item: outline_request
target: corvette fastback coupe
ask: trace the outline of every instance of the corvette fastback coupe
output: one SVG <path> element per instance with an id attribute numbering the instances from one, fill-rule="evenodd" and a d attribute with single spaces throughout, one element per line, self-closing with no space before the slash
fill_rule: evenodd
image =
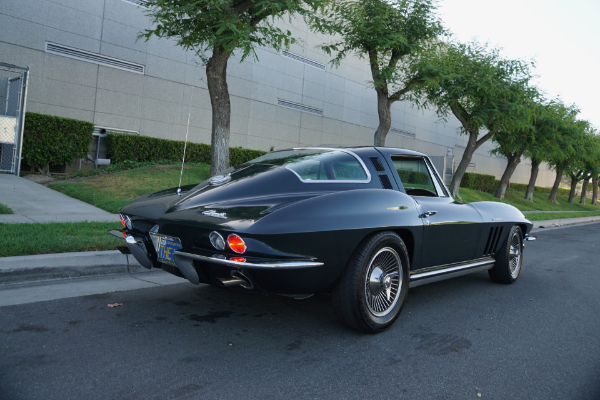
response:
<path id="1" fill-rule="evenodd" d="M 346 324 L 363 332 L 374 333 L 387 329 L 398 317 L 410 287 L 485 270 L 493 281 L 506 284 L 515 282 L 520 273 L 524 243 L 533 225 L 518 209 L 500 202 L 479 202 L 464 204 L 453 199 L 427 156 L 410 150 L 372 147 L 306 147 L 272 152 L 244 164 L 233 167 L 199 184 L 165 190 L 145 196 L 124 207 L 120 212 L 124 229 L 108 232 L 127 242 L 121 251 L 132 254 L 145 268 L 160 268 L 197 284 L 201 283 L 247 291 L 257 291 L 301 298 L 317 293 L 331 293 L 336 312 Z"/>

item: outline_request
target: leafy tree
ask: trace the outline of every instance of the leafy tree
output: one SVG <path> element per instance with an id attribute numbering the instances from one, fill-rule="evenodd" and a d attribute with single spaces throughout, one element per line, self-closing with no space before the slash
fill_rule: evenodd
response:
<path id="1" fill-rule="evenodd" d="M 194 50 L 206 66 L 207 83 L 212 107 L 211 164 L 210 176 L 215 175 L 229 166 L 230 113 L 230 99 L 227 82 L 227 62 L 236 49 L 241 52 L 242 61 L 251 54 L 256 58 L 255 47 L 260 46 L 269 46 L 279 50 L 296 42 L 290 31 L 284 31 L 275 25 L 275 20 L 286 15 L 291 16 L 295 14 L 306 15 L 323 5 L 326 0 L 148 0 L 149 10 L 147 14 L 153 19 L 154 27 L 144 32 L 139 36 L 148 40 L 154 35 L 163 38 L 175 38 L 178 45 L 187 50 Z"/>
<path id="2" fill-rule="evenodd" d="M 433 0 L 369 0 L 349 1 L 339 0 L 334 2 L 327 12 L 312 19 L 312 29 L 318 32 L 335 36 L 334 43 L 325 44 L 318 46 L 329 55 L 335 54 L 331 64 L 339 66 L 341 60 L 350 54 L 355 54 L 368 60 L 373 80 L 372 84 L 377 94 L 379 125 L 374 135 L 374 146 L 384 146 L 387 135 L 391 127 L 391 105 L 405 96 L 420 79 L 411 64 L 413 64 L 415 55 L 436 43 L 439 36 L 446 34 L 435 13 L 436 7 Z"/>
<path id="3" fill-rule="evenodd" d="M 450 44 L 426 57 L 421 57 L 417 67 L 422 81 L 414 88 L 412 96 L 420 107 L 435 107 L 439 116 L 444 119 L 450 114 L 454 115 L 462 125 L 461 132 L 469 137 L 465 151 L 451 182 L 450 191 L 454 197 L 460 198 L 458 191 L 464 174 L 476 150 L 485 142 L 501 131 L 506 132 L 523 130 L 530 123 L 529 108 L 525 106 L 525 100 L 529 97 L 530 64 L 520 60 L 509 60 L 501 57 L 498 50 L 474 42 L 470 44 Z"/>
<path id="4" fill-rule="evenodd" d="M 536 128 L 535 139 L 528 147 L 524 155 L 531 160 L 531 170 L 529 183 L 526 192 L 526 199 L 532 201 L 540 164 L 545 161 L 558 154 L 561 150 L 558 146 L 559 127 L 563 122 L 561 111 L 565 110 L 565 106 L 557 99 L 541 105 L 535 121 Z"/>
<path id="5" fill-rule="evenodd" d="M 580 200 L 580 204 L 585 204 L 587 196 L 587 189 L 590 179 L 592 179 L 593 193 L 592 200 L 592 204 L 596 206 L 597 198 L 597 179 L 600 174 L 600 138 L 595 130 L 590 125 L 590 129 L 584 162 L 584 173 L 582 189 Z M 596 201 L 594 201 L 594 196 L 596 197 Z"/>
<path id="6" fill-rule="evenodd" d="M 499 182 L 495 195 L 496 198 L 502 199 L 504 198 L 507 186 L 516 168 L 521 161 L 523 155 L 536 141 L 538 134 L 537 120 L 541 113 L 541 104 L 537 103 L 535 98 L 527 99 L 527 107 L 531 108 L 527 114 L 532 115 L 532 120 L 530 124 L 521 124 L 513 130 L 508 131 L 500 130 L 492 139 L 498 146 L 490 152 L 493 154 L 502 155 L 506 157 L 508 161 L 507 166 Z M 536 97 L 540 96 L 532 90 L 532 94 Z"/>
<path id="7" fill-rule="evenodd" d="M 549 200 L 557 203 L 556 198 L 559 186 L 562 181 L 564 173 L 568 173 L 573 170 L 573 164 L 577 161 L 577 157 L 585 151 L 585 134 L 588 123 L 585 121 L 579 121 L 575 118 L 580 111 L 573 105 L 569 107 L 564 107 L 561 111 L 562 123 L 558 126 L 559 134 L 555 141 L 560 151 L 550 155 L 547 161 L 552 168 L 556 171 L 556 178 L 552 189 L 549 196 Z"/>

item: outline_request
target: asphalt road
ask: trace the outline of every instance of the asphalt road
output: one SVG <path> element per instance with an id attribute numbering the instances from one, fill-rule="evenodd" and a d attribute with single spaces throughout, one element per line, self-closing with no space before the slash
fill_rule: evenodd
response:
<path id="1" fill-rule="evenodd" d="M 537 232 L 538 240 L 527 244 L 521 277 L 514 285 L 493 284 L 485 272 L 412 289 L 400 318 L 390 330 L 380 335 L 362 335 L 348 330 L 337 322 L 327 295 L 302 300 L 236 292 L 183 284 L 0 307 L 0 399 L 195 399 L 199 398 L 324 399 L 600 399 L 600 240 L 600 223 Z M 124 303 L 120 307 L 108 308 L 108 303 Z"/>

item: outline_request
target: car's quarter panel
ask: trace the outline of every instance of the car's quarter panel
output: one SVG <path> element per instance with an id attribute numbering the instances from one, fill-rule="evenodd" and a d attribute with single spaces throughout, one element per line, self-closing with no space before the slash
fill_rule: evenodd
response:
<path id="1" fill-rule="evenodd" d="M 319 249 L 318 253 L 312 250 L 328 267 L 340 272 L 358 244 L 368 234 L 375 231 L 392 230 L 403 230 L 410 234 L 413 241 L 413 264 L 419 265 L 420 248 L 423 224 L 418 215 L 415 202 L 411 197 L 397 191 L 377 189 L 363 189 L 351 191 L 333 193 L 305 200 L 279 210 L 262 219 L 248 229 L 248 233 L 259 235 L 274 234 L 279 249 L 294 248 Z M 306 241 L 298 242 L 291 241 L 280 235 L 299 235 L 307 234 Z M 325 231 L 325 245 L 312 239 L 312 234 Z"/>
<path id="2" fill-rule="evenodd" d="M 424 229 L 421 260 L 421 268 L 427 268 L 466 261 L 475 259 L 482 227 L 482 219 L 478 211 L 470 205 L 457 202 L 449 197 L 432 197 L 414 196 L 420 215 L 434 211 L 434 215 L 423 217 L 424 223 Z"/>
<path id="3" fill-rule="evenodd" d="M 529 234 L 533 226 L 532 221 L 527 220 L 521 211 L 511 205 L 499 202 L 476 202 L 470 204 L 479 212 L 483 219 L 482 232 L 479 241 L 476 256 L 493 256 L 500 246 L 506 239 L 512 226 L 517 225 L 521 227 L 523 235 Z"/>

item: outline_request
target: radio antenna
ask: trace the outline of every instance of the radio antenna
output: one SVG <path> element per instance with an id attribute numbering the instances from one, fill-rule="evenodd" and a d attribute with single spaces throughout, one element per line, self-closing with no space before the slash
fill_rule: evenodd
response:
<path id="1" fill-rule="evenodd" d="M 185 139 L 184 146 L 182 161 L 180 176 L 178 190 L 177 188 L 177 193 L 180 197 L 181 195 L 181 186 L 183 170 L 184 168 L 185 156 L 187 144 L 189 129 L 190 120 L 191 112 L 191 107 L 193 96 L 193 91 L 192 91 L 189 108 L 187 125 L 186 130 L 186 135 Z"/>

